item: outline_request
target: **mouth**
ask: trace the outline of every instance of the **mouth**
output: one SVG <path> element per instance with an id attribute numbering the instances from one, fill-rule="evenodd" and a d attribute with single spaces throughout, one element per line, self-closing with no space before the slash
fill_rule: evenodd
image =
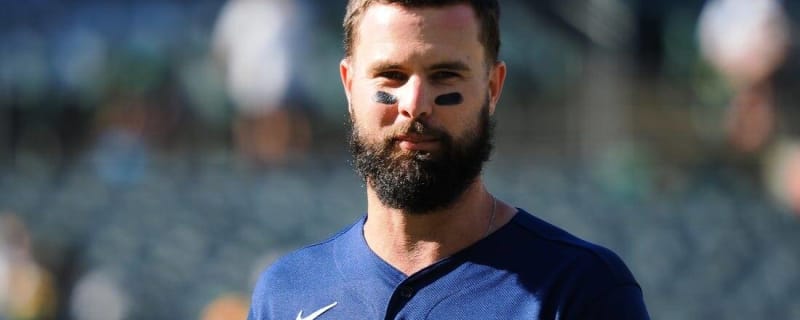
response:
<path id="1" fill-rule="evenodd" d="M 434 150 L 438 147 L 440 142 L 438 138 L 431 136 L 422 135 L 416 134 L 406 134 L 398 136 L 394 139 L 397 143 L 398 147 L 403 150 L 410 151 L 430 151 Z"/>

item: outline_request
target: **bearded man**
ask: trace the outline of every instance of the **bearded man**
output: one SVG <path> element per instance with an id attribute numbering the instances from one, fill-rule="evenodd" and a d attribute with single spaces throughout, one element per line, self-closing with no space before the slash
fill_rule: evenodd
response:
<path id="1" fill-rule="evenodd" d="M 249 319 L 648 319 L 641 289 L 623 262 L 613 252 L 580 239 L 492 196 L 481 180 L 481 170 L 491 151 L 492 120 L 506 76 L 506 65 L 499 60 L 499 8 L 496 0 L 349 0 L 345 21 L 345 56 L 340 65 L 341 78 L 349 104 L 352 131 L 350 141 L 355 167 L 367 185 L 367 213 L 363 218 L 330 239 L 292 253 L 278 260 L 262 274 L 253 295 Z"/>

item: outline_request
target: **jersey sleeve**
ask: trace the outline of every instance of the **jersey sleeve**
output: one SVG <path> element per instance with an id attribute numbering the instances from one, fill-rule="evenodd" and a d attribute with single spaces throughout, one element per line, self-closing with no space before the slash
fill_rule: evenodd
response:
<path id="1" fill-rule="evenodd" d="M 270 320 L 269 299 L 268 272 L 264 272 L 260 277 L 253 291 L 250 308 L 248 315 L 248 320 Z"/>
<path id="2" fill-rule="evenodd" d="M 640 320 L 649 320 L 650 318 L 645 306 L 642 292 L 639 286 L 634 284 L 629 284 L 616 287 L 603 294 L 585 310 L 581 314 L 583 315 L 577 319 L 597 319 Z"/>
<path id="3" fill-rule="evenodd" d="M 641 288 L 631 272 L 617 254 L 604 247 L 592 245 L 592 254 L 579 259 L 583 271 L 579 282 L 583 283 L 585 292 L 578 295 L 580 303 L 574 305 L 581 306 L 576 319 L 605 319 L 636 320 L 649 319 Z"/>

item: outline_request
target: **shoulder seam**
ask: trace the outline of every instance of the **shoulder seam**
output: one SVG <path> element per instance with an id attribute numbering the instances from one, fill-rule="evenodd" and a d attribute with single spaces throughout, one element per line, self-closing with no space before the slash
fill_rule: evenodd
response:
<path id="1" fill-rule="evenodd" d="M 609 258 L 600 251 L 606 252 L 616 257 L 616 253 L 605 247 L 585 240 L 576 236 L 529 213 L 519 208 L 519 214 L 526 214 L 539 222 L 543 223 L 547 226 L 551 227 L 567 236 L 570 240 L 555 238 L 540 231 L 524 222 L 511 220 L 518 226 L 528 231 L 533 235 L 544 240 L 568 246 L 586 255 L 590 258 L 598 259 L 610 274 L 614 276 L 614 282 L 620 285 L 630 281 L 620 274 L 608 259 Z M 634 282 L 633 283 L 638 286 L 638 283 Z"/>
<path id="2" fill-rule="evenodd" d="M 606 295 L 610 292 L 624 288 L 629 287 L 634 287 L 638 289 L 641 294 L 641 290 L 642 291 L 641 287 L 638 283 L 629 281 L 627 282 L 623 282 L 619 284 L 609 288 L 608 289 L 598 293 L 586 301 L 591 301 L 584 309 L 580 311 L 579 316 L 583 316 L 587 312 L 595 307 L 601 300 L 600 296 Z"/>

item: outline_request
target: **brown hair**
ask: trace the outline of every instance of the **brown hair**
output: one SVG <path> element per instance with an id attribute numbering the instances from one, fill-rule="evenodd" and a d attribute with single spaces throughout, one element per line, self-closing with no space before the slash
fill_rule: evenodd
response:
<path id="1" fill-rule="evenodd" d="M 368 7 L 375 3 L 390 4 L 398 4 L 405 7 L 438 7 L 455 4 L 469 4 L 475 12 L 480 24 L 479 40 L 484 47 L 487 61 L 494 64 L 498 59 L 500 45 L 499 24 L 499 20 L 500 12 L 497 0 L 349 0 L 348 3 L 343 25 L 344 29 L 344 53 L 345 57 L 350 57 L 353 52 L 353 46 L 356 40 L 356 29 L 364 13 Z"/>

